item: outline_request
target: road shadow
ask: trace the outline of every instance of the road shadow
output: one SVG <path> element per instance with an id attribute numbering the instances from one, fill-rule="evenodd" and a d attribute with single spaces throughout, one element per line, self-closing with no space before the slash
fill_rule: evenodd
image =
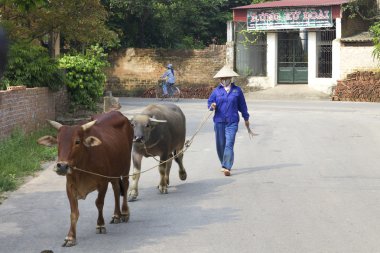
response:
<path id="1" fill-rule="evenodd" d="M 301 166 L 301 164 L 295 163 L 284 163 L 282 164 L 268 165 L 264 166 L 260 166 L 244 168 L 233 168 L 232 172 L 234 176 L 235 175 L 249 174 L 258 172 L 263 171 L 276 170 L 285 168 L 296 167 Z"/>
<path id="2" fill-rule="evenodd" d="M 233 222 L 238 216 L 239 210 L 229 206 L 219 207 L 210 207 L 206 204 L 208 199 L 215 198 L 224 185 L 231 183 L 223 178 L 201 180 L 194 182 L 180 184 L 170 187 L 170 194 L 162 195 L 156 191 L 152 191 L 152 187 L 140 188 L 140 193 L 143 198 L 138 201 L 129 204 L 131 215 L 129 222 L 115 225 L 106 224 L 108 234 L 104 235 L 95 234 L 95 230 L 97 215 L 97 210 L 94 203 L 97 195 L 95 191 L 84 200 L 79 200 L 80 217 L 77 226 L 77 246 L 70 248 L 61 248 L 63 241 L 69 228 L 70 210 L 65 191 L 43 192 L 38 192 L 27 194 L 19 194 L 11 201 L 5 202 L 0 211 L 0 241 L 3 252 L 40 252 L 44 250 L 51 250 L 55 252 L 109 252 L 111 248 L 113 252 L 138 252 L 141 247 L 151 247 L 170 237 L 174 242 L 176 237 L 213 224 Z M 104 210 L 104 216 L 107 224 L 113 214 L 113 193 L 110 186 L 107 193 Z"/>

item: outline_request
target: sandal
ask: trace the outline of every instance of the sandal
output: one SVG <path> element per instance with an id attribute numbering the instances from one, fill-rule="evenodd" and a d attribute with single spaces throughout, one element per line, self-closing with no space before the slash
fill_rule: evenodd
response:
<path id="1" fill-rule="evenodd" d="M 225 169 L 224 172 L 225 177 L 226 176 L 230 176 L 231 174 L 229 170 Z"/>

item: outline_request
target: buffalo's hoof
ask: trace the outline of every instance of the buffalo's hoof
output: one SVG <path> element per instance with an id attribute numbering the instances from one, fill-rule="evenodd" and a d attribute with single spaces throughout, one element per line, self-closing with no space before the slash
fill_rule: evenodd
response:
<path id="1" fill-rule="evenodd" d="M 62 243 L 62 247 L 71 247 L 76 245 L 76 239 L 71 237 L 66 237 L 63 244 Z"/>
<path id="2" fill-rule="evenodd" d="M 137 200 L 137 195 L 129 195 L 128 198 L 128 202 L 132 202 Z"/>
<path id="3" fill-rule="evenodd" d="M 121 222 L 121 221 L 120 217 L 119 217 L 115 215 L 113 215 L 111 220 L 110 223 L 111 224 L 117 224 Z"/>
<path id="4" fill-rule="evenodd" d="M 187 178 L 187 173 L 185 172 L 181 173 L 179 173 L 179 178 L 183 181 L 185 181 Z"/>
<path id="5" fill-rule="evenodd" d="M 130 215 L 128 214 L 123 215 L 123 213 L 120 219 L 121 222 L 125 222 L 125 223 L 129 221 L 129 219 Z"/>
<path id="6" fill-rule="evenodd" d="M 96 228 L 96 234 L 106 234 L 106 232 L 107 234 L 106 229 L 104 225 L 103 226 L 99 226 L 99 224 Z"/>
<path id="7" fill-rule="evenodd" d="M 168 194 L 168 191 L 167 186 L 163 186 L 159 185 L 158 188 L 161 194 Z"/>
<path id="8" fill-rule="evenodd" d="M 128 197 L 128 202 L 132 202 L 137 200 L 138 193 L 139 192 L 135 190 L 131 190 L 130 192 L 129 190 Z"/>

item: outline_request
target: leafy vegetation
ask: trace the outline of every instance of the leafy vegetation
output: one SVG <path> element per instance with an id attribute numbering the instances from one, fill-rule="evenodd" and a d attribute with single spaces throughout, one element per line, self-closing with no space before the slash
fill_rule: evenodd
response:
<path id="1" fill-rule="evenodd" d="M 375 49 L 374 47 L 373 55 L 374 57 L 380 60 L 380 22 L 376 22 L 375 24 L 371 26 L 370 30 L 373 34 L 374 36 L 373 40 L 374 44 Z"/>
<path id="2" fill-rule="evenodd" d="M 251 0 L 130 0 L 84 0 L 80 1 L 74 0 L 48 0 L 0 0 L 0 14 L 2 18 L 1 22 L 10 32 L 12 40 L 23 39 L 37 41 L 51 49 L 54 38 L 53 33 L 59 33 L 61 37 L 61 44 L 68 50 L 74 49 L 81 50 L 89 45 L 100 43 L 104 48 L 127 47 L 197 48 L 206 46 L 216 40 L 220 43 L 225 43 L 226 21 L 232 18 L 231 8 L 252 3 Z"/>
<path id="3" fill-rule="evenodd" d="M 108 66 L 108 63 L 106 59 L 107 55 L 101 47 L 97 46 L 93 46 L 85 52 L 87 54 L 67 55 L 63 56 L 59 61 L 59 66 L 65 70 L 68 89 L 70 96 L 73 110 L 77 109 L 81 107 L 85 109 L 96 110 L 96 104 L 103 94 L 106 76 L 103 72 L 104 67 Z"/>
<path id="4" fill-rule="evenodd" d="M 250 4 L 252 0 L 173 0 L 169 1 L 165 0 L 147 0 L 143 1 L 135 0 L 101 0 L 102 3 L 106 8 L 109 14 L 108 26 L 118 34 L 122 47 L 152 47 L 175 48 L 201 48 L 215 41 L 221 44 L 225 43 L 226 23 L 227 20 L 231 20 L 232 16 L 231 8 L 243 5 Z"/>
<path id="5" fill-rule="evenodd" d="M 50 161 L 55 159 L 57 150 L 36 144 L 36 140 L 43 135 L 55 135 L 56 131 L 50 128 L 46 128 L 35 132 L 31 134 L 26 135 L 20 131 L 16 131 L 7 139 L 0 142 L 0 192 L 14 190 L 22 182 L 22 178 L 26 176 L 31 175 L 35 172 L 41 169 L 41 161 Z"/>
<path id="6" fill-rule="evenodd" d="M 11 1 L 7 0 L 0 0 L 0 8 L 1 24 L 7 29 L 12 40 L 25 40 L 38 42 L 51 49 L 54 38 L 53 33 L 58 33 L 60 34 L 64 44 L 70 48 L 81 49 L 87 45 L 98 43 L 108 46 L 113 46 L 118 43 L 116 34 L 105 25 L 107 19 L 108 13 L 100 2 L 95 0 L 67 0 L 63 1 L 59 0 L 15 0 Z"/>
<path id="7" fill-rule="evenodd" d="M 63 72 L 59 70 L 57 60 L 50 58 L 50 57 L 46 49 L 40 46 L 37 46 L 30 43 L 19 42 L 13 44 L 10 48 L 9 59 L 6 71 L 5 70 L 4 76 L 0 83 L 0 87 L 5 90 L 8 85 L 24 85 L 28 87 L 49 87 L 53 90 L 56 90 L 64 85 L 64 76 Z"/>

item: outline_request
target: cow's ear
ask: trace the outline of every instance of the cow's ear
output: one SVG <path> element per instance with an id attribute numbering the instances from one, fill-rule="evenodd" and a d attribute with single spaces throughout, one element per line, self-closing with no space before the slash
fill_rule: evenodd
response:
<path id="1" fill-rule="evenodd" d="M 57 143 L 57 139 L 55 137 L 51 136 L 44 136 L 40 138 L 37 141 L 38 144 L 50 147 L 55 146 Z"/>
<path id="2" fill-rule="evenodd" d="M 100 145 L 102 143 L 101 140 L 93 136 L 91 136 L 87 137 L 84 141 L 84 145 L 87 147 L 92 147 Z"/>

